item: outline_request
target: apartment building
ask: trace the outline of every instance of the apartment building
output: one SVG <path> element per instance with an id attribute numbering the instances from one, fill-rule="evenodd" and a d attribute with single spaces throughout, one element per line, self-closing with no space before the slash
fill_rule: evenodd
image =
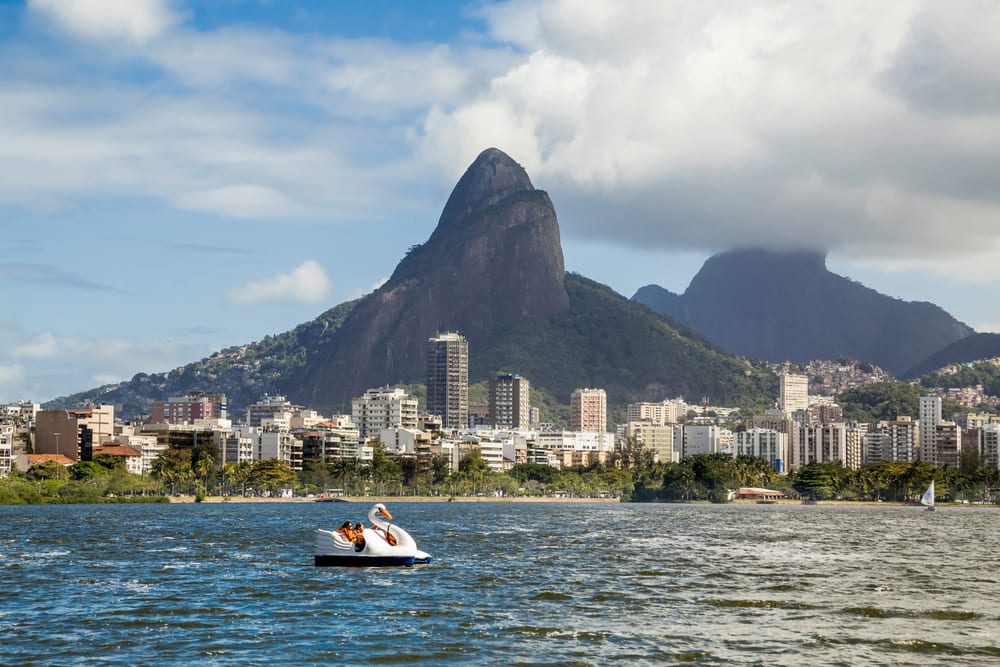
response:
<path id="1" fill-rule="evenodd" d="M 605 389 L 596 388 L 578 388 L 571 395 L 570 431 L 606 432 L 607 400 Z"/>
<path id="2" fill-rule="evenodd" d="M 531 423 L 530 400 L 530 383 L 526 378 L 512 374 L 502 374 L 489 381 L 489 421 L 492 428 L 529 429 Z"/>
<path id="3" fill-rule="evenodd" d="M 367 390 L 362 396 L 352 399 L 352 413 L 351 418 L 363 442 L 377 440 L 384 429 L 395 428 L 416 429 L 418 425 L 418 401 L 409 395 L 401 388 L 392 388 L 386 387 Z"/>
<path id="4" fill-rule="evenodd" d="M 444 427 L 450 429 L 461 429 L 468 425 L 469 410 L 468 393 L 468 343 L 464 336 L 456 332 L 446 332 L 429 339 L 427 345 L 427 368 L 426 383 L 428 412 L 442 416 Z"/>

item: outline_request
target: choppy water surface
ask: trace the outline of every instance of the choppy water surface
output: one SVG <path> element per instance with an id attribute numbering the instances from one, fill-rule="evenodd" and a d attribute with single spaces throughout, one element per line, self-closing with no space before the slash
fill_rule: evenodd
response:
<path id="1" fill-rule="evenodd" d="M 629 664 L 1000 664 L 1000 512 L 986 508 L 943 508 L 932 514 L 913 507 L 754 506 L 473 503 L 389 503 L 394 516 L 435 559 L 432 565 L 394 569 L 313 567 L 313 529 L 364 518 L 368 505 L 335 503 L 0 507 L 0 664 L 258 665 L 273 664 Z"/>

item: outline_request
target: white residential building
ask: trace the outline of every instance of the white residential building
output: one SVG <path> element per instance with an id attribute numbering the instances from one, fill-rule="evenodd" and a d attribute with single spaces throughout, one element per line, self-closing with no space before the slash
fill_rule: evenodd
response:
<path id="1" fill-rule="evenodd" d="M 764 458 L 773 469 L 780 473 L 785 472 L 785 468 L 788 457 L 788 445 L 786 433 L 771 429 L 754 428 L 736 433 L 735 454 L 753 456 Z"/>
<path id="2" fill-rule="evenodd" d="M 560 450 L 580 450 L 614 452 L 614 433 L 587 431 L 582 432 L 574 431 L 562 431 L 560 432 L 538 432 L 536 444 L 539 449 Z"/>
<path id="3" fill-rule="evenodd" d="M 414 429 L 418 428 L 417 419 L 417 399 L 410 397 L 403 389 L 384 387 L 366 390 L 365 394 L 352 400 L 352 420 L 358 429 L 363 442 L 378 439 L 384 429 L 395 428 Z"/>
<path id="4" fill-rule="evenodd" d="M 4 414 L 8 417 L 18 419 L 30 426 L 34 424 L 35 415 L 41 408 L 40 404 L 30 401 L 17 401 L 0 406 L 0 413 Z"/>
<path id="5" fill-rule="evenodd" d="M 236 432 L 224 430 L 218 430 L 213 433 L 214 443 L 218 452 L 217 459 L 217 467 L 230 464 L 254 463 L 254 438 L 244 436 Z"/>
<path id="6" fill-rule="evenodd" d="M 683 430 L 682 452 L 684 457 L 700 454 L 710 454 L 722 451 L 720 440 L 720 427 L 713 425 L 684 425 Z"/>
<path id="7" fill-rule="evenodd" d="M 166 442 L 159 442 L 155 435 L 138 435 L 127 433 L 123 433 L 117 437 L 122 443 L 141 453 L 141 470 L 143 474 L 148 474 L 152 472 L 152 463 L 164 452 L 170 447 Z"/>
<path id="8" fill-rule="evenodd" d="M 789 415 L 798 410 L 807 410 L 809 406 L 808 379 L 807 375 L 786 373 L 779 376 L 779 408 L 785 413 Z"/>
<path id="9" fill-rule="evenodd" d="M 291 469 L 297 471 L 302 469 L 303 453 L 303 442 L 288 432 L 274 431 L 264 431 L 258 427 L 241 426 L 234 430 L 234 434 L 241 438 L 248 438 L 251 442 L 253 462 L 276 459 L 283 461 L 289 465 Z M 243 446 L 238 442 L 237 447 Z"/>
<path id="10" fill-rule="evenodd" d="M 10 473 L 13 459 L 14 429 L 12 425 L 6 424 L 0 424 L 0 476 L 5 476 Z"/>
<path id="11" fill-rule="evenodd" d="M 295 406 L 282 395 L 264 395 L 258 402 L 247 407 L 245 416 L 246 424 L 253 427 L 257 427 L 261 426 L 262 419 L 268 418 L 273 420 L 276 414 L 282 415 L 284 419 L 289 420 L 294 411 L 300 407 Z"/>
<path id="12" fill-rule="evenodd" d="M 826 423 L 828 424 L 804 425 L 799 427 L 799 450 L 797 460 L 797 466 L 803 466 L 813 463 L 837 462 L 846 467 L 857 466 L 860 461 L 855 462 L 850 459 L 848 452 L 848 439 L 847 434 L 848 428 L 845 423 Z"/>
<path id="13" fill-rule="evenodd" d="M 432 435 L 421 430 L 395 427 L 382 430 L 380 437 L 380 441 L 385 447 L 388 452 L 407 455 L 416 455 L 419 446 L 430 445 Z"/>
<path id="14" fill-rule="evenodd" d="M 895 420 L 877 422 L 876 431 L 887 436 L 887 440 L 879 440 L 882 447 L 881 454 L 881 460 L 910 462 L 918 460 L 919 435 L 920 429 L 919 422 L 914 421 L 908 416 L 900 416 Z"/>
<path id="15" fill-rule="evenodd" d="M 978 452 L 982 462 L 982 465 L 993 468 L 1000 468 L 1000 424 L 994 423 L 983 425 L 979 432 Z"/>

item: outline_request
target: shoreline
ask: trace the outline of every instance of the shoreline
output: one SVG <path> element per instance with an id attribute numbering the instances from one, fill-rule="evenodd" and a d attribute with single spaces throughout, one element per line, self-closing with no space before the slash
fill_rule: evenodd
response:
<path id="1" fill-rule="evenodd" d="M 441 496 L 356 496 L 352 497 L 344 496 L 333 499 L 296 497 L 290 498 L 274 498 L 227 496 L 211 496 L 203 498 L 202 503 L 325 503 L 332 504 L 391 502 L 423 502 L 502 503 L 533 502 L 556 503 L 620 503 L 620 498 L 580 498 L 532 497 L 456 496 L 452 498 Z M 195 503 L 195 496 L 170 496 L 170 503 Z"/>
<path id="2" fill-rule="evenodd" d="M 371 503 L 431 502 L 482 503 L 564 503 L 572 504 L 591 503 L 621 503 L 620 498 L 585 498 L 529 497 L 457 496 L 452 499 L 440 496 L 369 496 L 341 497 L 330 499 L 296 497 L 292 498 L 271 498 L 228 496 L 210 496 L 203 499 L 201 503 L 326 503 L 330 504 Z M 782 499 L 761 504 L 753 500 L 735 500 L 719 505 L 772 505 L 797 506 L 888 507 L 912 507 L 923 508 L 920 504 L 895 501 L 857 501 L 835 500 L 804 501 L 796 499 Z M 949 508 L 975 508 L 980 507 L 1000 509 L 1000 505 L 964 503 L 940 503 L 936 507 Z M 711 505 L 709 501 L 654 502 L 640 502 L 634 504 Z M 194 495 L 169 497 L 170 504 L 192 504 L 196 502 Z"/>

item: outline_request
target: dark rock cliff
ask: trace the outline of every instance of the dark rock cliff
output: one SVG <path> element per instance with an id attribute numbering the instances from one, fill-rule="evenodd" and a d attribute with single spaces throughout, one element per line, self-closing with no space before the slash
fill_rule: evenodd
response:
<path id="1" fill-rule="evenodd" d="M 939 350 L 910 369 L 902 376 L 906 378 L 916 378 L 939 369 L 947 365 L 958 363 L 968 363 L 986 359 L 1000 357 L 1000 334 L 992 333 L 977 333 L 961 339 Z"/>
<path id="2" fill-rule="evenodd" d="M 737 358 L 673 322 L 595 282 L 565 272 L 556 213 L 546 193 L 534 189 L 525 171 L 503 152 L 491 148 L 480 155 L 458 182 L 430 239 L 407 254 L 386 284 L 365 298 L 340 305 L 293 330 L 221 352 L 167 373 L 136 376 L 133 380 L 58 399 L 65 408 L 98 400 L 118 403 L 129 416 L 149 410 L 151 402 L 192 390 L 226 392 L 232 415 L 265 392 L 286 394 L 293 401 L 322 411 L 344 407 L 365 389 L 386 384 L 422 382 L 426 372 L 426 340 L 440 330 L 458 330 L 470 340 L 470 382 L 481 381 L 502 370 L 520 373 L 531 380 L 534 394 L 565 404 L 575 387 L 600 386 L 608 390 L 609 405 L 678 396 L 760 408 L 772 401 L 778 388 L 775 376 L 762 367 Z"/>
<path id="3" fill-rule="evenodd" d="M 682 296 L 654 286 L 646 286 L 632 298 L 679 321 L 732 353 L 773 361 L 806 362 L 813 359 L 832 359 L 845 356 L 873 363 L 899 375 L 944 346 L 972 334 L 972 330 L 932 303 L 897 300 L 827 270 L 823 254 L 808 252 L 779 253 L 760 250 L 739 250 L 720 254 L 708 259 Z"/>
<path id="4" fill-rule="evenodd" d="M 483 335 L 494 327 L 521 317 L 559 313 L 570 307 L 564 283 L 564 265 L 556 213 L 547 193 L 534 189 L 524 169 L 501 151 L 492 148 L 481 153 L 457 183 L 428 242 L 413 248 L 397 267 L 389 281 L 358 304 L 335 335 L 312 353 L 302 374 L 291 381 L 285 390 L 293 400 L 312 405 L 344 405 L 367 388 L 384 384 L 422 379 L 426 367 L 426 340 L 439 331 L 454 330 L 466 335 L 472 351 Z"/>

